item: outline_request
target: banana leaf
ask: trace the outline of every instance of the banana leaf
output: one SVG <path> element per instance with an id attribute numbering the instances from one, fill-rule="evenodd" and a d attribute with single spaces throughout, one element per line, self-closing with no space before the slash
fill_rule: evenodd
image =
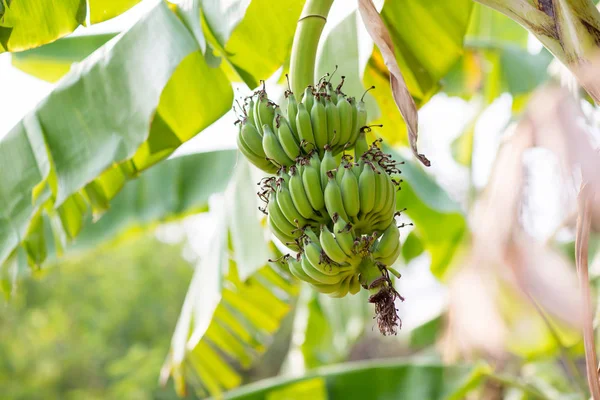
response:
<path id="1" fill-rule="evenodd" d="M 245 386 L 235 391 L 227 393 L 223 398 L 231 400 L 308 399 L 364 399 L 381 400 L 394 399 L 413 400 L 462 399 L 466 394 L 480 385 L 490 368 L 484 364 L 444 366 L 440 364 L 408 359 L 391 359 L 348 363 L 317 369 L 302 377 L 292 378 L 287 377 L 271 379 Z"/>

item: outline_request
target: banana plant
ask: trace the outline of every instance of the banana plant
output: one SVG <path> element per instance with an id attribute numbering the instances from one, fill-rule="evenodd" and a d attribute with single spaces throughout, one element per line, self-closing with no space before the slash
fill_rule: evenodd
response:
<path id="1" fill-rule="evenodd" d="M 257 98 L 272 121 L 257 126 L 263 140 L 254 147 L 240 141 L 240 150 L 248 158 L 264 146 L 265 154 L 253 160 L 269 174 L 294 164 L 292 135 L 278 153 L 277 142 L 286 134 L 278 128 L 295 125 L 288 112 L 277 120 L 260 82 L 280 69 L 290 72 L 289 91 L 296 94 L 300 111 L 311 93 L 305 89 L 337 66 L 356 95 L 374 85 L 378 88 L 364 96 L 367 104 L 336 102 L 365 118 L 359 127 L 380 123 L 385 126 L 376 133 L 390 145 L 410 145 L 415 158 L 425 165 L 430 161 L 417 150 L 417 110 L 441 89 L 464 97 L 484 95 L 486 106 L 505 91 L 515 95 L 515 111 L 543 79 L 550 57 L 547 52 L 533 58 L 522 48 L 525 31 L 513 24 L 514 39 L 509 45 L 492 40 L 509 36 L 506 29 L 493 33 L 480 27 L 500 15 L 469 0 L 385 2 L 379 13 L 370 1 L 359 1 L 358 12 L 350 14 L 322 39 L 333 0 L 288 1 L 275 4 L 267 0 L 233 1 L 228 8 L 205 1 L 159 2 L 125 32 L 61 38 L 82 24 L 95 23 L 116 16 L 137 2 L 103 3 L 73 0 L 49 9 L 46 0 L 0 2 L 0 50 L 13 52 L 14 67 L 57 84 L 49 96 L 0 140 L 0 261 L 4 272 L 20 270 L 25 262 L 38 266 L 64 252 L 80 251 L 136 229 L 147 229 L 159 222 L 209 210 L 219 223 L 209 250 L 197 266 L 162 374 L 163 382 L 173 377 L 178 393 L 184 396 L 191 386 L 200 396 L 218 395 L 243 383 L 242 372 L 258 360 L 297 300 L 299 273 L 292 263 L 266 262 L 278 258 L 285 247 L 276 248 L 256 217 L 256 204 L 240 200 L 254 197 L 253 175 L 240 154 L 231 150 L 164 160 L 182 145 L 231 109 L 236 86 L 258 89 Z M 402 169 L 405 182 L 399 195 L 388 196 L 390 213 L 404 209 L 415 227 L 401 250 L 395 235 L 394 257 L 409 261 L 425 251 L 431 256 L 431 271 L 444 281 L 472 236 L 463 211 L 410 156 L 401 155 L 397 147 L 386 149 L 396 161 L 406 161 Z M 266 396 L 347 396 L 352 379 L 370 380 L 379 375 L 407 385 L 415 399 L 429 394 L 405 376 L 419 376 L 441 398 L 459 398 L 486 379 L 513 386 L 533 397 L 545 397 L 538 390 L 474 367 L 428 365 L 411 360 L 382 365 L 366 365 L 339 371 L 317 370 L 301 379 L 247 388 L 224 395 L 233 398 L 262 398 Z M 591 0 L 572 1 L 512 0 L 479 0 L 525 26 L 556 57 L 575 72 L 594 100 L 599 101 L 596 87 L 582 71 L 598 45 L 599 14 Z M 359 227 L 358 211 L 365 204 L 346 200 L 361 176 L 332 179 L 347 172 L 338 159 L 322 171 L 308 173 L 320 181 L 305 192 L 311 209 L 345 217 Z M 339 326 L 322 324 L 333 315 L 323 306 L 334 301 L 306 288 L 312 317 L 303 329 L 327 328 L 300 346 L 310 367 L 320 364 L 318 344 L 338 336 Z M 338 132 L 327 121 L 339 92 L 325 86 L 314 93 L 324 101 L 313 100 L 315 115 L 305 112 L 302 130 L 319 120 L 330 141 Z M 357 63 L 362 23 L 376 46 L 369 45 L 368 57 Z M 327 141 L 312 135 L 318 156 L 306 161 L 325 163 Z M 276 238 L 292 243 L 272 226 L 285 224 L 274 209 L 268 218 Z M 318 239 L 320 245 L 343 264 L 352 254 L 333 253 L 337 249 Z M 324 355 L 327 363 L 346 359 L 345 348 Z M 293 245 L 308 260 L 309 238 Z M 359 274 L 348 276 L 346 292 L 357 289 Z M 367 155 L 366 135 L 350 143 Z M 375 297 L 379 289 L 372 279 L 363 283 Z M 273 185 L 273 203 L 280 204 L 275 197 L 285 184 L 280 181 Z M 333 192 L 343 186 L 335 203 L 321 191 Z M 208 207 L 208 195 L 222 191 L 228 189 Z M 449 384 L 436 378 L 447 374 L 455 380 Z M 359 334 L 344 339 L 348 347 L 359 338 Z M 467 134 L 466 153 L 472 153 L 472 141 Z M 200 170 L 220 171 L 215 175 L 195 174 Z M 244 136 L 249 125 L 243 120 L 239 129 Z M 400 388 L 382 388 L 381 397 Z M 526 86 L 517 78 L 528 70 Z M 365 157 L 368 166 L 381 154 Z M 313 282 L 313 288 L 325 290 L 323 282 Z M 47 30 L 32 29 L 46 20 Z M 346 150 L 342 142 L 334 151 L 341 154 Z M 323 195 L 322 208 L 312 200 Z M 309 134 L 296 139 L 311 143 Z M 312 264 L 322 264 L 314 252 Z M 268 128 L 275 116 L 276 128 Z"/>

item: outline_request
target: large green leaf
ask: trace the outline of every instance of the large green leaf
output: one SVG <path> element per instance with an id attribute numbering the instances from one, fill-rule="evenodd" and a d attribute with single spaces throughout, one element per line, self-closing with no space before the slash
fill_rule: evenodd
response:
<path id="1" fill-rule="evenodd" d="M 139 2 L 141 0 L 88 0 L 90 11 L 90 22 L 93 24 L 107 20 L 117 16 L 129 9 Z"/>
<path id="2" fill-rule="evenodd" d="M 386 1 L 381 13 L 383 19 L 390 32 L 393 41 L 397 59 L 410 93 L 419 107 L 429 100 L 440 88 L 440 81 L 450 70 L 463 53 L 463 40 L 468 27 L 473 2 L 469 0 L 409 0 L 405 1 Z M 393 99 L 389 82 L 389 73 L 379 52 L 376 48 L 367 65 L 363 79 L 367 87 L 373 85 L 377 88 L 371 93 L 377 101 L 381 114 L 375 121 L 384 125 L 380 134 L 392 144 L 407 144 L 406 127 Z"/>
<path id="3" fill-rule="evenodd" d="M 86 20 L 86 0 L 65 0 L 57 2 L 50 0 L 39 0 L 23 1 L 18 0 L 9 2 L 7 7 L 5 7 L 3 16 L 0 16 L 0 52 L 7 51 L 21 51 L 53 41 L 70 33 Z"/>
<path id="4" fill-rule="evenodd" d="M 306 295 L 301 296 L 295 329 L 301 329 L 305 340 L 299 345 L 304 358 L 304 365 L 308 368 L 313 368 L 344 361 L 350 353 L 354 345 L 364 332 L 366 324 L 373 322 L 373 309 L 368 300 L 368 291 L 361 290 L 357 295 L 349 295 L 342 298 L 333 298 L 326 295 L 318 294 L 306 286 Z"/>
<path id="5" fill-rule="evenodd" d="M 488 105 L 502 93 L 507 92 L 517 99 L 521 96 L 525 96 L 541 83 L 547 79 L 546 69 L 552 58 L 551 54 L 544 50 L 537 54 L 532 54 L 527 51 L 528 31 L 506 16 L 490 8 L 477 4 L 474 8 L 470 26 L 466 36 L 465 45 L 466 52 L 464 56 L 452 69 L 443 81 L 444 91 L 449 94 L 469 98 L 475 93 L 482 91 Z"/>
<path id="6" fill-rule="evenodd" d="M 416 231 L 423 247 L 431 255 L 431 272 L 439 278 L 443 278 L 451 265 L 454 256 L 468 232 L 466 218 L 457 203 L 450 199 L 447 193 L 419 166 L 410 161 L 403 158 L 398 153 L 392 152 L 394 159 L 406 162 L 401 167 L 402 173 L 399 177 L 405 181 L 401 185 L 401 190 L 397 192 L 397 209 L 408 208 L 405 212 L 414 223 Z"/>
<path id="7" fill-rule="evenodd" d="M 73 36 L 64 38 L 43 46 L 25 51 L 12 54 L 12 65 L 29 74 L 50 82 L 56 82 L 69 71 L 73 63 L 81 61 L 114 37 L 117 33 L 109 33 L 105 34 Z"/>
<path id="8" fill-rule="evenodd" d="M 221 5 L 217 5 L 212 2 L 202 2 L 205 7 L 204 15 L 209 28 L 213 35 L 213 43 L 220 51 L 220 55 L 224 57 L 238 76 L 251 88 L 257 87 L 260 80 L 268 79 L 289 57 L 297 22 L 305 0 L 291 0 L 274 2 L 270 0 L 252 0 L 248 7 L 247 1 L 238 0 L 229 4 L 227 10 Z M 244 19 L 240 18 L 245 7 Z"/>
<path id="9" fill-rule="evenodd" d="M 229 182 L 238 154 L 235 150 L 224 150 L 183 156 L 165 161 L 145 172 L 138 178 L 127 183 L 119 194 L 112 200 L 110 209 L 95 223 L 89 217 L 80 234 L 68 249 L 78 251 L 91 248 L 102 242 L 114 239 L 133 230 L 144 230 L 164 222 L 182 218 L 190 214 L 207 211 L 209 196 L 224 191 Z"/>
<path id="10" fill-rule="evenodd" d="M 231 389 L 241 384 L 241 377 L 238 371 L 250 367 L 265 350 L 288 313 L 297 293 L 296 281 L 280 263 L 268 263 L 264 259 L 262 266 L 253 272 L 245 279 L 240 278 L 240 266 L 232 258 L 227 239 L 233 224 L 259 224 L 258 219 L 232 222 L 228 216 L 230 210 L 224 198 L 219 196 L 211 205 L 211 213 L 215 217 L 216 228 L 209 243 L 207 254 L 203 255 L 192 279 L 172 341 L 171 350 L 161 373 L 163 383 L 171 376 L 180 395 L 186 393 L 189 384 L 202 396 L 209 394 L 217 396 L 225 390 Z M 233 241 L 232 253 L 237 250 Z M 270 253 L 275 257 L 274 246 Z"/>
<path id="11" fill-rule="evenodd" d="M 49 0 L 21 0 L 11 1 L 0 1 L 0 53 L 6 51 L 17 52 L 37 47 L 54 41 L 73 32 L 79 26 L 85 23 L 87 10 L 89 7 L 90 21 L 93 24 L 115 17 L 135 5 L 140 0 L 63 0 L 59 1 Z"/>
<path id="12" fill-rule="evenodd" d="M 108 203 L 122 187 L 126 180 L 166 157 L 180 145 L 216 120 L 230 108 L 233 94 L 230 84 L 221 70 L 209 67 L 192 35 L 164 2 L 160 2 L 131 28 L 105 47 L 73 68 L 49 96 L 45 99 L 0 141 L 0 262 L 4 261 L 15 248 L 29 237 L 37 237 L 44 224 L 37 224 L 29 231 L 30 222 L 39 216 L 43 208 L 57 222 L 52 226 L 60 237 L 75 237 L 80 230 L 89 206 L 98 215 L 108 207 Z M 36 252 L 45 246 L 38 242 L 36 246 L 26 247 L 32 260 L 40 259 Z"/>
<path id="13" fill-rule="evenodd" d="M 224 399 L 237 400 L 312 399 L 361 399 L 384 400 L 391 399 L 414 400 L 461 399 L 470 391 L 479 386 L 485 376 L 489 371 L 489 367 L 482 365 L 462 365 L 448 366 L 408 359 L 402 360 L 371 361 L 345 364 L 317 369 L 302 377 L 296 378 L 278 378 L 256 383 L 226 394 Z"/>

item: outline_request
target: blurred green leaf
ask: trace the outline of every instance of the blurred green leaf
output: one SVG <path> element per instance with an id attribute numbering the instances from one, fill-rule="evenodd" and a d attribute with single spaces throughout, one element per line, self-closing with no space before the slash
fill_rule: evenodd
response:
<path id="1" fill-rule="evenodd" d="M 418 235 L 415 231 L 411 231 L 407 237 L 402 246 L 402 257 L 405 263 L 409 263 L 413 259 L 417 257 L 422 254 L 424 250 L 422 242 Z"/>
<path id="2" fill-rule="evenodd" d="M 18 52 L 38 47 L 54 41 L 71 33 L 79 26 L 85 23 L 87 11 L 89 9 L 90 23 L 94 24 L 114 17 L 126 11 L 141 0 L 63 0 L 58 2 L 51 0 L 33 0 L 23 1 L 12 1 L 0 2 L 0 53 L 7 51 Z"/>
<path id="3" fill-rule="evenodd" d="M 419 107 L 426 103 L 440 88 L 440 81 L 463 54 L 463 41 L 469 22 L 473 2 L 469 0 L 409 0 L 401 2 L 393 1 L 385 2 L 381 15 L 390 32 L 399 65 L 410 93 Z M 371 92 L 381 112 L 380 118 L 376 118 L 375 122 L 384 124 L 381 134 L 390 144 L 407 144 L 406 127 L 393 99 L 389 83 L 389 73 L 378 50 L 374 49 L 366 68 L 363 80 L 367 87 L 374 85 L 377 89 Z"/>
<path id="4" fill-rule="evenodd" d="M 74 31 L 77 27 L 85 21 L 86 13 L 86 0 L 65 0 L 58 2 L 50 0 L 31 0 L 29 1 L 13 1 L 4 9 L 4 13 L 0 21 L 0 53 L 6 51 L 20 51 L 39 46 L 46 43 L 51 42 Z"/>
<path id="5" fill-rule="evenodd" d="M 92 25 L 115 17 L 128 10 L 141 0 L 88 0 L 88 3 L 90 11 L 90 21 Z"/>
<path id="6" fill-rule="evenodd" d="M 487 6 L 477 3 L 473 7 L 470 23 L 466 35 L 466 40 L 476 39 L 496 43 L 509 43 L 523 49 L 527 49 L 528 37 L 528 31 L 516 22 L 509 18 L 505 15 Z"/>
<path id="7" fill-rule="evenodd" d="M 249 368 L 267 348 L 289 311 L 298 291 L 295 281 L 283 264 L 266 262 L 269 257 L 274 259 L 280 256 L 272 245 L 261 260 L 246 251 L 237 256 L 238 246 L 248 246 L 239 239 L 232 240 L 232 249 L 228 246 L 227 236 L 240 229 L 239 224 L 245 225 L 244 231 L 255 231 L 254 246 L 266 246 L 265 235 L 257 215 L 248 213 L 243 221 L 231 217 L 232 207 L 239 207 L 238 203 L 219 196 L 211 204 L 211 212 L 215 219 L 216 229 L 207 248 L 207 253 L 202 256 L 189 288 L 173 338 L 170 352 L 161 374 L 163 383 L 171 376 L 179 394 L 185 394 L 190 383 L 202 397 L 207 394 L 216 395 L 241 384 L 240 370 Z M 254 190 L 241 182 L 249 183 L 247 162 L 239 166 L 232 184 L 226 192 L 229 199 L 255 199 Z M 252 262 L 263 261 L 259 266 L 237 264 L 243 262 Z"/>
<path id="8" fill-rule="evenodd" d="M 304 0 L 298 0 L 275 2 L 268 0 L 252 0 L 248 6 L 246 1 L 239 0 L 234 2 L 225 9 L 220 5 L 213 5 L 206 7 L 207 1 L 202 2 L 205 7 L 204 14 L 208 26 L 213 35 L 213 44 L 221 51 L 219 55 L 225 58 L 235 72 L 248 87 L 252 89 L 258 86 L 260 80 L 264 80 L 271 76 L 289 57 L 293 38 L 300 13 L 304 4 Z M 247 7 L 241 19 L 243 8 Z"/>
<path id="9" fill-rule="evenodd" d="M 442 317 L 438 316 L 439 317 L 434 318 L 422 325 L 416 328 L 410 332 L 410 347 L 413 349 L 418 349 L 428 347 L 434 345 L 437 339 L 442 327 Z"/>
<path id="10" fill-rule="evenodd" d="M 252 179 L 250 163 L 238 152 L 238 159 L 233 178 L 233 183 L 227 197 L 229 202 L 228 224 L 230 228 L 232 246 L 235 250 L 233 257 L 239 269 L 240 278 L 244 280 L 265 264 L 269 256 L 269 251 L 265 239 L 264 229 L 257 223 L 246 223 L 246 221 L 255 221 L 260 204 L 256 192 L 256 184 Z M 223 164 L 223 171 L 227 172 L 231 169 Z M 222 179 L 229 175 L 224 174 Z"/>
<path id="11" fill-rule="evenodd" d="M 40 47 L 12 54 L 12 62 L 13 66 L 31 75 L 50 82 L 56 82 L 69 71 L 73 63 L 81 61 L 118 34 L 114 33 L 107 33 L 105 34 L 74 36 L 64 38 Z"/>
<path id="12" fill-rule="evenodd" d="M 368 323 L 373 321 L 372 316 L 372 308 L 368 300 L 368 293 L 361 290 L 357 295 L 349 295 L 342 298 L 332 298 L 326 295 L 319 294 L 306 287 L 306 296 L 302 296 L 301 303 L 298 307 L 306 312 L 301 311 L 296 314 L 298 319 L 308 318 L 305 320 L 296 321 L 295 329 L 301 329 L 305 339 L 299 346 L 304 358 L 304 363 L 307 368 L 314 368 L 343 361 L 347 358 L 356 343 L 364 333 L 365 327 Z"/>
<path id="13" fill-rule="evenodd" d="M 224 398 L 232 400 L 256 400 L 269 398 L 270 393 L 297 385 L 302 382 L 311 381 L 318 377 L 326 381 L 328 399 L 395 399 L 399 398 L 408 400 L 463 399 L 464 395 L 479 385 L 490 368 L 484 365 L 476 365 L 472 366 L 464 365 L 446 366 L 413 360 L 398 360 L 372 361 L 342 364 L 318 369 L 312 371 L 304 377 L 296 378 L 280 378 L 272 379 L 245 386 L 240 389 L 225 394 Z"/>
<path id="14" fill-rule="evenodd" d="M 159 388 L 156 377 L 169 343 L 169 337 L 184 296 L 181 288 L 188 283 L 192 273 L 189 263 L 182 258 L 182 246 L 162 243 L 149 234 L 122 243 L 117 246 L 98 248 L 82 257 L 65 257 L 61 262 L 18 282 L 18 289 L 9 302 L 0 307 L 0 385 L 3 399 L 173 399 L 177 398 L 172 388 Z"/>
<path id="15" fill-rule="evenodd" d="M 450 72 L 443 80 L 443 90 L 450 95 L 463 97 L 467 99 L 482 89 L 488 105 L 503 92 L 508 92 L 514 97 L 529 93 L 536 87 L 547 79 L 546 69 L 552 58 L 549 52 L 544 49 L 537 54 L 532 54 L 527 51 L 528 32 L 517 23 L 506 16 L 488 7 L 478 4 L 474 6 L 470 27 L 465 38 L 465 54 L 454 66 Z"/>
<path id="16" fill-rule="evenodd" d="M 234 149 L 187 155 L 170 159 L 145 172 L 138 178 L 127 183 L 122 190 L 111 202 L 111 208 L 95 223 L 89 217 L 80 234 L 68 249 L 74 251 L 80 251 L 91 248 L 105 241 L 114 240 L 132 230 L 148 229 L 159 223 L 182 218 L 188 215 L 208 210 L 208 200 L 211 195 L 225 190 L 232 174 L 238 153 Z"/>
<path id="17" fill-rule="evenodd" d="M 230 108 L 233 94 L 230 84 L 221 70 L 209 67 L 188 30 L 164 3 L 160 3 L 108 48 L 88 58 L 71 71 L 44 100 L 0 141 L 0 263 L 23 241 L 32 217 L 44 206 L 47 211 L 58 216 L 60 234 L 73 238 L 82 226 L 88 207 L 98 216 L 105 211 L 108 204 L 128 179 L 166 157 L 180 145 L 216 120 Z M 152 63 L 146 63 L 148 54 L 152 54 Z"/>
<path id="18" fill-rule="evenodd" d="M 426 173 L 421 166 L 414 164 L 412 160 L 407 160 L 392 150 L 393 159 L 406 162 L 401 167 L 402 173 L 399 177 L 405 181 L 401 185 L 401 190 L 397 192 L 397 210 L 408 208 L 405 212 L 414 223 L 416 232 L 421 240 L 424 248 L 431 256 L 431 271 L 436 277 L 443 279 L 451 264 L 453 257 L 463 241 L 468 231 L 465 216 L 456 202 L 449 198 L 448 194 Z M 386 148 L 385 152 L 390 152 L 390 148 Z"/>

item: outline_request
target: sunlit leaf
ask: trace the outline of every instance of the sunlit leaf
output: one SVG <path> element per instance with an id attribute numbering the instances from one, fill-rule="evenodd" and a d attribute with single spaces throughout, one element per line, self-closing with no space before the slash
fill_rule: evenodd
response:
<path id="1" fill-rule="evenodd" d="M 251 88 L 257 87 L 260 79 L 267 79 L 288 59 L 296 26 L 304 1 L 300 0 L 274 2 L 270 0 L 252 0 L 248 6 L 246 1 L 239 0 L 226 9 L 221 5 L 212 5 L 204 10 L 208 26 L 215 35 L 217 47 L 222 50 L 222 56 L 230 63 L 233 69 L 246 84 Z M 247 7 L 243 19 L 241 18 L 243 7 Z"/>
<path id="2" fill-rule="evenodd" d="M 168 160 L 145 172 L 138 178 L 127 183 L 119 194 L 112 200 L 110 209 L 95 223 L 87 219 L 82 231 L 73 244 L 69 247 L 71 251 L 80 251 L 96 246 L 100 243 L 117 238 L 131 230 L 148 229 L 159 223 L 182 218 L 188 215 L 208 210 L 208 199 L 212 194 L 224 191 L 232 174 L 238 153 L 232 150 L 225 150 L 183 156 Z"/>
<path id="3" fill-rule="evenodd" d="M 9 6 L 5 8 L 4 14 L 0 20 L 0 51 L 20 51 L 39 46 L 57 39 L 70 33 L 85 21 L 86 13 L 86 0 L 66 0 L 58 2 L 50 0 L 32 0 L 30 1 L 12 1 Z"/>
<path id="4" fill-rule="evenodd" d="M 141 0 L 88 0 L 90 12 L 90 22 L 93 24 L 107 20 L 117 16 L 131 8 Z"/>
<path id="5" fill-rule="evenodd" d="M 458 206 L 438 184 L 417 165 L 412 162 L 406 160 L 397 153 L 392 152 L 394 159 L 408 161 L 401 167 L 402 173 L 400 177 L 405 181 L 401 185 L 401 190 L 397 192 L 397 209 L 408 208 L 405 212 L 414 223 L 416 232 L 421 240 L 423 247 L 431 256 L 431 271 L 437 278 L 443 278 L 451 264 L 455 253 L 459 248 L 468 231 L 465 216 Z"/>
<path id="6" fill-rule="evenodd" d="M 409 0 L 400 2 L 396 1 L 387 1 L 382 10 L 381 15 L 389 30 L 394 44 L 396 57 L 410 93 L 419 107 L 429 100 L 440 88 L 440 81 L 463 54 L 463 39 L 468 26 L 473 2 L 468 0 L 442 1 Z M 375 122 L 384 124 L 381 134 L 390 144 L 407 144 L 406 127 L 403 120 L 392 99 L 388 73 L 380 53 L 375 48 L 365 70 L 364 82 L 367 87 L 373 85 L 377 87 L 372 93 L 382 114 Z"/>
<path id="7" fill-rule="evenodd" d="M 31 219 L 46 202 L 46 210 L 56 210 L 69 237 L 76 236 L 89 205 L 96 216 L 105 211 L 106 204 L 122 187 L 126 180 L 169 155 L 181 144 L 212 123 L 230 108 L 232 99 L 231 86 L 221 70 L 212 68 L 207 65 L 193 37 L 177 17 L 161 2 L 120 37 L 72 68 L 70 72 L 44 100 L 0 141 L 0 261 L 4 260 L 24 238 Z M 153 62 L 147 62 L 149 55 Z"/>
<path id="8" fill-rule="evenodd" d="M 268 398 L 274 392 L 289 389 L 286 393 L 290 398 L 296 398 L 290 389 L 295 386 L 302 391 L 301 383 L 319 378 L 325 380 L 328 398 L 333 399 L 367 398 L 375 400 L 395 398 L 410 399 L 463 399 L 465 394 L 479 386 L 490 369 L 484 365 L 464 365 L 446 366 L 414 360 L 398 360 L 372 361 L 341 364 L 314 370 L 305 376 L 297 378 L 279 378 L 244 386 L 243 388 L 225 394 L 224 398 L 234 400 L 256 400 Z"/>
<path id="9" fill-rule="evenodd" d="M 304 340 L 300 345 L 300 349 L 304 358 L 304 363 L 307 368 L 313 368 L 343 361 L 347 358 L 354 345 L 364 332 L 368 323 L 372 323 L 372 308 L 368 300 L 368 292 L 361 290 L 357 295 L 348 295 L 342 298 L 332 298 L 307 289 L 307 296 L 302 296 L 304 301 L 298 306 L 297 318 L 302 320 L 295 321 L 295 329 L 301 329 Z M 307 321 L 302 321 L 305 317 Z"/>
<path id="10" fill-rule="evenodd" d="M 73 63 L 81 61 L 107 42 L 117 35 L 113 33 L 106 34 L 73 36 L 64 38 L 43 46 L 29 50 L 12 54 L 12 65 L 29 74 L 50 82 L 56 82 L 69 71 Z"/>

